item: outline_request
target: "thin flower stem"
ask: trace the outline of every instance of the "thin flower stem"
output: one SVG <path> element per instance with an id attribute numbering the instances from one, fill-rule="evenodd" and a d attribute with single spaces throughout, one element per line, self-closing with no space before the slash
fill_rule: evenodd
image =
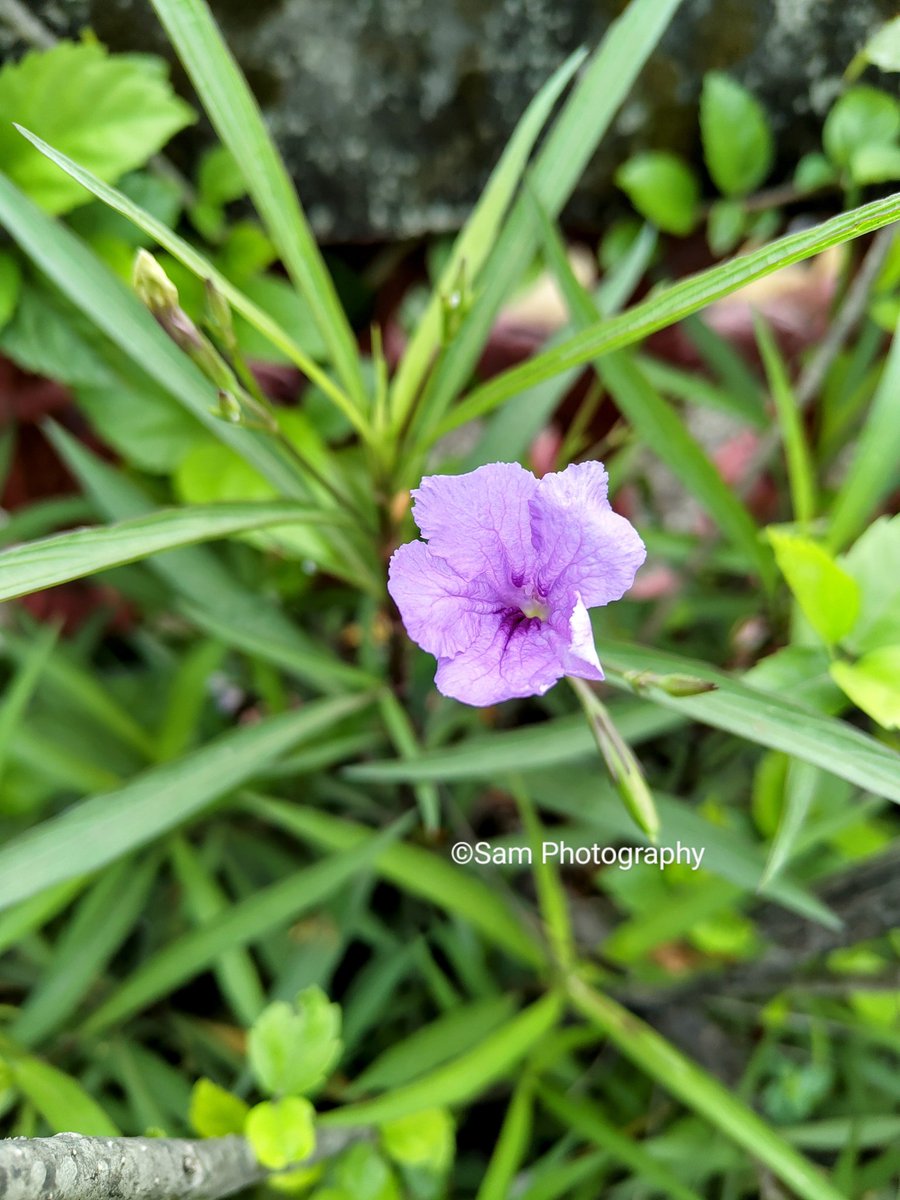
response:
<path id="1" fill-rule="evenodd" d="M 657 839 L 660 823 L 654 802 L 637 759 L 614 725 L 606 707 L 584 680 L 568 676 L 568 680 L 578 698 L 613 781 L 627 809 L 639 827 L 654 843 Z"/>

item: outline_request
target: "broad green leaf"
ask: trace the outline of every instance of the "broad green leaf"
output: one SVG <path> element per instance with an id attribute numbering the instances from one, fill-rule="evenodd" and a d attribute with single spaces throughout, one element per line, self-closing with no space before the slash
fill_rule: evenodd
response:
<path id="1" fill-rule="evenodd" d="M 257 725 L 235 729 L 177 762 L 149 769 L 116 791 L 84 800 L 7 842 L 0 852 L 0 909 L 65 880 L 84 874 L 117 859 L 192 818 L 251 779 L 292 748 L 370 702 L 368 696 L 314 702 L 297 711 L 272 716 Z"/>
<path id="2" fill-rule="evenodd" d="M 706 1119 L 711 1125 L 742 1147 L 754 1159 L 763 1164 L 804 1200 L 841 1200 L 841 1195 L 828 1181 L 823 1173 L 790 1145 L 738 1097 L 677 1050 L 654 1030 L 608 997 L 602 995 L 574 977 L 567 987 L 574 1007 L 616 1045 L 623 1054 L 661 1086 Z"/>
<path id="3" fill-rule="evenodd" d="M 294 1007 L 283 1001 L 277 1001 L 267 1007 L 255 1021 L 248 1037 L 248 1059 L 257 1081 L 262 1089 L 272 1095 L 301 1094 L 314 1091 L 324 1082 L 335 1065 L 341 1053 L 341 1011 L 338 1005 L 330 1003 L 326 995 L 318 987 L 310 987 L 300 994 Z"/>
<path id="4" fill-rule="evenodd" d="M 730 199 L 720 199 L 712 204 L 709 211 L 707 233 L 708 243 L 711 251 L 717 258 L 732 252 L 740 241 L 746 229 L 747 217 L 741 201 Z"/>
<path id="5" fill-rule="evenodd" d="M 832 550 L 842 549 L 848 542 L 860 533 L 871 516 L 900 483 L 900 319 L 898 319 L 881 376 L 864 424 L 859 433 L 851 465 L 836 497 L 830 515 L 828 542 Z"/>
<path id="6" fill-rule="evenodd" d="M 855 704 L 887 729 L 900 729 L 900 644 L 891 646 L 883 646 L 868 653 L 855 663 L 836 662 L 831 665 L 831 676 Z"/>
<path id="7" fill-rule="evenodd" d="M 622 672 L 667 670 L 704 677 L 717 684 L 717 691 L 704 695 L 676 698 L 662 692 L 654 693 L 655 702 L 711 726 L 814 764 L 875 794 L 900 803 L 900 755 L 845 722 L 813 712 L 781 696 L 754 689 L 705 664 L 659 651 L 597 638 L 597 649 L 610 681 L 619 687 L 629 688 Z"/>
<path id="8" fill-rule="evenodd" d="M 392 384 L 392 404 L 395 423 L 399 426 L 406 419 L 440 339 L 442 307 L 459 283 L 461 271 L 469 288 L 475 288 L 482 267 L 493 247 L 502 222 L 524 173 L 531 153 L 559 98 L 585 57 L 584 50 L 570 56 L 547 81 L 529 105 L 511 137 L 476 206 L 456 240 L 424 313 L 418 320 Z"/>
<path id="9" fill-rule="evenodd" d="M 152 0 L 154 9 L 199 96 L 212 125 L 242 171 L 248 191 L 292 280 L 309 304 L 332 361 L 348 393 L 360 413 L 365 408 L 366 396 L 354 336 L 283 162 L 248 85 L 224 41 L 205 0 Z"/>
<path id="10" fill-rule="evenodd" d="M 208 435 L 193 416 L 149 380 L 140 382 L 119 377 L 106 383 L 79 384 L 75 389 L 78 406 L 85 414 L 105 445 L 118 452 L 127 463 L 149 474 L 168 475 L 198 441 L 207 441 Z"/>
<path id="11" fill-rule="evenodd" d="M 55 292 L 28 278 L 22 286 L 15 314 L 0 336 L 0 349 L 19 366 L 25 370 L 73 387 L 101 387 L 115 384 L 115 376 L 109 364 L 104 361 L 100 348 L 90 336 L 91 329 L 78 312 L 67 308 Z"/>
<path id="12" fill-rule="evenodd" d="M 212 414 L 217 402 L 216 389 L 166 335 L 128 287 L 102 264 L 86 245 L 61 225 L 53 221 L 0 174 L 0 224 L 66 297 L 118 346 L 129 359 L 190 411 L 220 439 L 233 447 L 268 478 L 285 498 L 307 499 L 308 489 L 295 461 L 270 435 L 234 426 Z"/>
<path id="13" fill-rule="evenodd" d="M 455 1127 L 451 1115 L 443 1108 L 434 1107 L 385 1122 L 381 1128 L 381 1145 L 388 1156 L 402 1166 L 424 1169 L 435 1174 L 441 1174 L 448 1170 L 452 1162 L 455 1149 Z"/>
<path id="14" fill-rule="evenodd" d="M 883 72 L 900 72 L 900 15 L 883 24 L 869 39 L 855 57 L 846 73 L 847 78 L 854 79 L 869 62 Z"/>
<path id="15" fill-rule="evenodd" d="M 295 365 L 328 396 L 360 430 L 364 427 L 357 410 L 309 354 L 262 308 L 248 297 L 244 291 L 236 287 L 191 244 L 123 192 L 108 185 L 77 163 L 24 128 L 19 131 L 43 154 L 111 209 L 125 217 L 201 280 L 210 280 L 236 313 L 263 336 L 284 358 Z"/>
<path id="16" fill-rule="evenodd" d="M 83 1135 L 113 1137 L 118 1136 L 120 1131 L 104 1111 L 75 1079 L 47 1063 L 33 1057 L 20 1057 L 9 1062 L 15 1084 L 55 1132 L 76 1132 Z"/>
<path id="17" fill-rule="evenodd" d="M 884 516 L 875 521 L 854 544 L 842 559 L 843 568 L 856 580 L 861 592 L 861 609 L 856 624 L 845 642 L 854 652 L 861 653 L 886 645 L 900 644 L 900 515 L 891 518 Z"/>
<path id="18" fill-rule="evenodd" d="M 0 552 L 0 601 L 26 595 L 74 579 L 143 559 L 161 552 L 276 524 L 313 523 L 333 520 L 327 514 L 289 501 L 240 505 L 214 505 L 162 510 L 150 516 L 133 518 L 114 525 L 66 532 Z"/>
<path id="19" fill-rule="evenodd" d="M 540 945 L 500 895 L 475 875 L 461 870 L 437 855 L 414 845 L 394 845 L 386 848 L 375 859 L 374 868 L 377 873 L 397 886 L 467 920 L 489 940 L 517 958 L 535 965 L 542 961 Z M 333 850 L 346 850 L 372 843 L 375 836 L 361 825 L 334 817 L 324 812 L 254 796 L 245 801 L 248 810 L 275 825 L 314 845 Z"/>
<path id="20" fill-rule="evenodd" d="M 625 192 L 640 215 L 664 232 L 684 236 L 691 232 L 698 220 L 700 195 L 699 183 L 693 171 L 683 159 L 669 151 L 649 151 L 637 155 L 626 161 L 616 173 L 615 182 Z"/>
<path id="21" fill-rule="evenodd" d="M 900 145 L 888 145 L 875 144 L 860 146 L 852 152 L 849 167 L 850 176 L 857 185 L 864 186 L 894 182 L 900 179 Z"/>
<path id="22" fill-rule="evenodd" d="M 678 7 L 681 0 L 634 0 L 609 27 L 599 48 L 589 60 L 529 172 L 529 189 L 552 221 L 559 215 L 643 67 Z M 437 365 L 421 405 L 417 423 L 422 439 L 427 438 L 470 377 L 502 303 L 509 297 L 524 268 L 538 248 L 539 234 L 529 195 L 519 197 L 481 274 L 482 287 L 466 319 Z"/>
<path id="23" fill-rule="evenodd" d="M 854 153 L 862 146 L 888 146 L 894 144 L 900 134 L 900 103 L 891 95 L 874 87 L 861 85 L 851 88 L 837 99 L 827 115 L 823 130 L 823 145 L 831 161 L 839 167 L 848 168 Z"/>
<path id="24" fill-rule="evenodd" d="M 715 185 L 725 196 L 744 196 L 755 190 L 764 182 L 772 167 L 775 149 L 773 136 L 767 116 L 756 98 L 737 81 L 718 71 L 711 71 L 704 76 L 700 105 L 700 124 L 706 166 Z"/>
<path id="25" fill-rule="evenodd" d="M 255 1155 L 262 1165 L 273 1170 L 279 1170 L 308 1158 L 315 1150 L 315 1110 L 308 1100 L 290 1096 L 280 1100 L 261 1103 L 251 1108 L 245 1123 L 245 1134 Z"/>
<path id="26" fill-rule="evenodd" d="M 489 412 L 517 393 L 574 366 L 582 365 L 609 352 L 632 344 L 656 331 L 678 321 L 751 282 L 836 245 L 886 225 L 900 217 L 900 193 L 840 215 L 812 229 L 791 234 L 764 247 L 655 291 L 651 296 L 620 315 L 599 322 L 568 339 L 563 345 L 538 355 L 475 389 L 435 428 L 435 437 Z"/>
<path id="27" fill-rule="evenodd" d="M 201 973 L 225 952 L 255 942 L 274 929 L 287 927 L 300 916 L 338 893 L 372 865 L 385 844 L 400 836 L 409 823 L 401 822 L 393 825 L 368 842 L 294 872 L 286 878 L 253 892 L 206 923 L 168 943 L 130 975 L 105 1002 L 92 1013 L 83 1026 L 85 1032 L 95 1034 L 123 1021 L 172 992 Z"/>
<path id="28" fill-rule="evenodd" d="M 191 1094 L 189 1120 L 193 1129 L 203 1138 L 220 1137 L 243 1132 L 245 1121 L 250 1109 L 245 1101 L 206 1078 L 201 1078 L 194 1086 Z"/>
<path id="29" fill-rule="evenodd" d="M 548 994 L 521 1012 L 495 1033 L 484 1039 L 479 1046 L 414 1082 L 394 1089 L 381 1097 L 332 1110 L 320 1118 L 323 1127 L 336 1127 L 378 1124 L 430 1110 L 437 1106 L 448 1107 L 469 1102 L 506 1074 L 539 1045 L 556 1025 L 560 1017 L 560 1001 L 554 994 Z"/>
<path id="30" fill-rule="evenodd" d="M 17 136 L 12 122 L 24 123 L 64 151 L 80 159 L 101 178 L 112 181 L 149 160 L 172 136 L 195 119 L 192 110 L 173 92 L 158 61 L 131 55 L 111 55 L 96 41 L 62 42 L 48 50 L 30 52 L 18 63 L 7 62 L 0 72 L 0 159 L 8 176 L 43 208 L 52 213 L 64 212 L 86 199 L 83 189 L 59 172 Z"/>
<path id="31" fill-rule="evenodd" d="M 861 603 L 860 589 L 854 578 L 822 546 L 808 538 L 783 529 L 771 527 L 768 531 L 778 565 L 805 616 L 820 637 L 829 645 L 837 644 L 852 630 L 860 613 Z"/>

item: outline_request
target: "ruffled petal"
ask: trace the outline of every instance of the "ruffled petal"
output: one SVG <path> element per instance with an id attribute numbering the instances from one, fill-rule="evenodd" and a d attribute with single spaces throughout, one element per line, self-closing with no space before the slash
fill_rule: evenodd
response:
<path id="1" fill-rule="evenodd" d="M 564 643 L 561 650 L 561 661 L 566 675 L 597 681 L 604 680 L 604 674 L 597 655 L 589 613 L 580 596 L 576 593 L 574 606 L 567 623 L 567 641 L 562 639 Z"/>
<path id="2" fill-rule="evenodd" d="M 413 515 L 433 554 L 445 559 L 458 574 L 470 581 L 484 575 L 500 590 L 519 587 L 530 573 L 534 553 L 529 502 L 537 494 L 538 482 L 532 474 L 516 463 L 497 463 L 484 466 L 463 476 L 427 476 L 412 494 L 415 501 Z"/>
<path id="3" fill-rule="evenodd" d="M 447 561 L 437 556 L 420 540 L 400 546 L 392 556 L 389 566 L 388 589 L 398 608 L 405 628 L 411 639 L 428 652 L 437 656 L 452 656 L 469 647 L 487 631 L 495 629 L 503 609 L 489 586 L 477 580 L 469 582 L 457 574 Z"/>
<path id="4" fill-rule="evenodd" d="M 636 572 L 647 556 L 644 544 L 630 522 L 612 511 L 606 497 L 607 479 L 605 471 L 599 462 L 572 465 L 559 474 L 545 476 L 540 482 L 537 494 L 529 503 L 537 568 L 534 577 L 538 592 L 550 598 L 554 606 L 574 592 L 578 592 L 586 608 L 601 606 L 618 599 L 632 586 Z"/>
<path id="5" fill-rule="evenodd" d="M 565 673 L 558 636 L 550 626 L 539 621 L 509 613 L 490 631 L 486 625 L 480 636 L 465 650 L 453 657 L 441 657 L 434 682 L 441 693 L 470 705 L 482 707 L 510 699 L 544 694 Z"/>

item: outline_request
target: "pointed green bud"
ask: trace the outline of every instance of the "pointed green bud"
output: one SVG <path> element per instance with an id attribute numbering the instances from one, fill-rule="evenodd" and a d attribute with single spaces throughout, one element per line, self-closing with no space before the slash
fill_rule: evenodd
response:
<path id="1" fill-rule="evenodd" d="M 672 674 L 660 675 L 647 671 L 625 671 L 623 677 L 636 693 L 644 695 L 655 689 L 660 690 L 674 697 L 685 697 L 702 694 L 719 689 L 717 683 L 686 674 Z"/>
<path id="2" fill-rule="evenodd" d="M 179 309 L 179 295 L 177 289 L 154 257 L 144 249 L 138 249 L 133 268 L 133 287 L 141 301 L 158 320 Z"/>

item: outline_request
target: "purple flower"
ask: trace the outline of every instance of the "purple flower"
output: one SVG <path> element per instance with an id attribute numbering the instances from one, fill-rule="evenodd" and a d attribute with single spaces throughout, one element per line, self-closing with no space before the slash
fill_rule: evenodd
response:
<path id="1" fill-rule="evenodd" d="M 630 522 L 612 511 L 607 498 L 607 473 L 600 462 L 587 462 L 538 479 L 516 463 L 493 463 L 461 476 L 427 476 L 414 493 L 414 518 L 427 543 L 418 540 L 401 546 L 391 557 L 388 586 L 410 638 L 438 659 L 435 684 L 441 693 L 477 707 L 511 698 L 543 694 L 565 674 L 598 681 L 604 677 L 595 650 L 588 609 L 619 599 L 630 587 L 647 551 Z"/>

